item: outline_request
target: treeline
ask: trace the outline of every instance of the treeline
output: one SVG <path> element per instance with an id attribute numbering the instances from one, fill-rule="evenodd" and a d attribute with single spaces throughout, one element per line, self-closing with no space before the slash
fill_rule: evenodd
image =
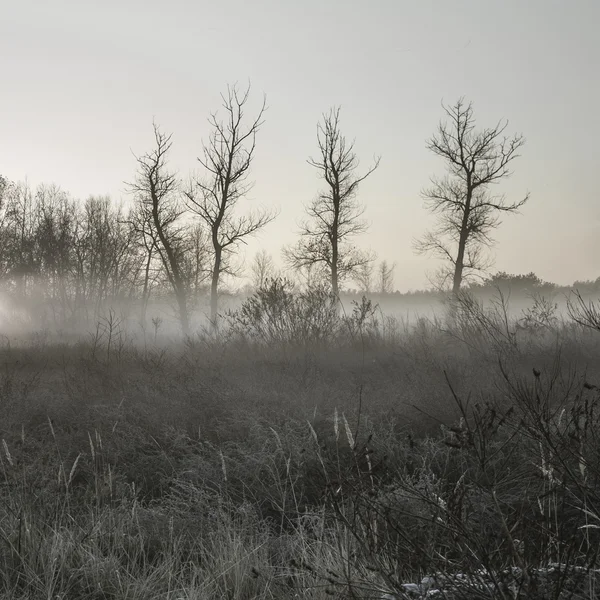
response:
<path id="1" fill-rule="evenodd" d="M 249 109 L 250 85 L 244 91 L 233 85 L 222 96 L 221 109 L 209 117 L 209 132 L 200 149 L 197 170 L 184 181 L 170 167 L 171 136 L 154 123 L 154 144 L 146 153 L 136 155 L 137 167 L 127 187 L 132 201 L 125 210 L 105 197 L 91 197 L 79 203 L 58 187 L 43 185 L 34 190 L 26 184 L 0 179 L 0 277 L 8 294 L 23 308 L 36 311 L 42 322 L 50 320 L 61 327 L 97 317 L 110 304 L 133 307 L 144 324 L 150 298 L 163 297 L 174 303 L 183 333 L 188 333 L 199 302 L 209 299 L 209 321 L 216 328 L 224 277 L 236 277 L 245 272 L 239 252 L 248 239 L 276 219 L 276 210 L 244 206 L 253 184 L 250 176 L 266 106 L 265 97 L 253 116 Z M 481 274 L 489 271 L 493 230 L 500 225 L 500 216 L 518 212 L 530 196 L 511 202 L 496 193 L 496 186 L 507 177 L 524 144 L 523 135 L 506 136 L 507 122 L 476 130 L 473 106 L 460 98 L 453 106 L 444 106 L 445 118 L 427 143 L 429 150 L 445 162 L 445 175 L 435 176 L 421 194 L 423 205 L 437 217 L 435 227 L 413 243 L 415 251 L 439 257 L 441 268 L 435 276 L 435 289 L 456 292 L 467 284 L 474 289 L 511 285 L 521 288 L 542 286 L 533 274 L 518 277 L 499 274 L 481 282 Z M 368 230 L 363 204 L 357 199 L 360 186 L 380 167 L 380 156 L 363 170 L 352 143 L 342 133 L 339 108 L 331 108 L 317 124 L 317 154 L 306 161 L 323 181 L 313 200 L 305 204 L 305 219 L 299 226 L 297 241 L 281 249 L 287 276 L 306 288 L 321 286 L 336 298 L 354 287 L 362 293 L 389 295 L 394 291 L 394 265 L 382 259 L 378 264 L 374 253 L 356 246 L 357 237 Z M 254 291 L 278 275 L 272 257 L 261 251 L 249 267 Z"/>
<path id="2" fill-rule="evenodd" d="M 35 317 L 37 323 L 65 327 L 95 318 L 106 306 L 137 302 L 143 312 L 151 293 L 159 295 L 169 294 L 169 286 L 163 270 L 149 251 L 147 239 L 139 230 L 134 209 L 126 210 L 106 197 L 90 197 L 82 203 L 55 185 L 41 185 L 33 189 L 26 183 L 14 183 L 2 178 L 0 184 L 0 277 L 3 283 L 3 291 L 12 298 L 13 304 Z M 186 232 L 181 231 L 181 264 L 191 291 L 200 292 L 208 271 L 204 239 L 197 226 L 190 225 Z"/>
<path id="3" fill-rule="evenodd" d="M 25 182 L 15 183 L 0 177 L 0 274 L 4 292 L 40 326 L 73 327 L 96 319 L 109 306 L 120 305 L 144 323 L 150 298 L 172 302 L 173 287 L 157 246 L 159 240 L 150 222 L 144 227 L 144 216 L 139 202 L 126 209 L 105 197 L 90 197 L 82 203 L 55 185 L 41 185 L 34 189 Z M 201 224 L 180 214 L 177 235 L 169 233 L 180 276 L 185 288 L 190 313 L 206 303 L 209 297 L 213 258 L 207 234 Z M 569 288 L 543 280 L 533 273 L 518 275 L 499 272 L 468 285 L 477 295 L 492 294 L 498 290 L 516 295 L 534 293 L 553 294 L 576 288 L 585 295 L 600 292 L 600 278 L 592 281 L 577 281 Z M 440 295 L 436 290 L 424 290 L 402 293 L 393 290 L 394 265 L 384 260 L 379 263 L 371 262 L 357 270 L 354 284 L 341 293 L 346 299 L 359 298 L 365 293 L 375 300 L 385 298 L 431 298 Z M 276 269 L 274 258 L 263 250 L 256 254 L 247 269 L 251 283 L 241 291 L 245 297 L 282 273 Z M 302 280 L 307 287 L 315 283 L 309 276 Z"/>
<path id="4" fill-rule="evenodd" d="M 527 294 L 536 293 L 558 293 L 576 290 L 584 294 L 592 294 L 600 292 L 600 276 L 594 280 L 577 280 L 570 284 L 566 285 L 544 280 L 532 272 L 525 274 L 510 274 L 503 271 L 499 271 L 491 275 L 469 282 L 467 289 L 472 292 L 494 292 Z M 384 295 L 406 296 L 439 295 L 442 291 L 434 288 L 404 292 L 396 291 L 388 291 Z M 351 289 L 346 293 L 361 295 L 366 291 L 360 287 L 356 289 Z M 374 294 L 382 293 L 379 288 L 368 290 Z"/>

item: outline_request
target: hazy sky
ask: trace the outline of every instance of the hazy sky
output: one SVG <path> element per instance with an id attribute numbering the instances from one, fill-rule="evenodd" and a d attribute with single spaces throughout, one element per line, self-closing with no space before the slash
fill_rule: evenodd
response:
<path id="1" fill-rule="evenodd" d="M 265 92 L 269 109 L 258 139 L 251 203 L 277 207 L 281 216 L 245 249 L 249 257 L 261 246 L 278 255 L 282 245 L 292 240 L 305 203 L 313 197 L 321 185 L 305 159 L 316 152 L 316 122 L 331 105 L 342 105 L 342 132 L 356 140 L 356 150 L 365 168 L 376 154 L 382 154 L 381 168 L 359 190 L 371 229 L 358 243 L 397 263 L 396 286 L 402 290 L 424 288 L 435 261 L 414 255 L 410 243 L 432 223 L 418 195 L 432 174 L 443 174 L 444 164 L 427 151 L 424 144 L 442 118 L 441 100 L 451 103 L 461 96 L 473 101 L 478 123 L 485 127 L 504 117 L 510 120 L 509 131 L 523 133 L 527 141 L 512 178 L 502 186 L 511 200 L 531 191 L 531 199 L 520 215 L 507 217 L 497 236 L 495 269 L 516 273 L 534 271 L 543 278 L 561 283 L 600 277 L 600 194 L 598 185 L 600 121 L 600 0 L 298 0 L 168 0 L 99 0 L 2 1 L 0 28 L 0 173 L 15 181 L 27 177 L 32 184 L 55 182 L 78 198 L 101 193 L 126 200 L 124 181 L 132 180 L 136 162 L 131 152 L 140 154 L 152 148 L 152 118 L 173 135 L 172 167 L 187 176 L 209 131 L 206 119 L 228 83 L 251 81 L 256 106 Z"/>

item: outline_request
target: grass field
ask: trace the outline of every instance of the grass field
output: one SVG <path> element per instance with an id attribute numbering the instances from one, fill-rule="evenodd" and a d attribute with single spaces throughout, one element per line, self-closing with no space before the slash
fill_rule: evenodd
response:
<path id="1" fill-rule="evenodd" d="M 323 313 L 306 329 L 307 313 L 250 312 L 238 317 L 228 335 L 198 335 L 183 342 L 152 337 L 134 341 L 123 331 L 98 330 L 97 335 L 66 343 L 47 335 L 30 335 L 0 350 L 0 598 L 105 599 L 397 598 L 434 596 L 448 598 L 598 598 L 600 507 L 600 336 L 592 313 L 580 314 L 582 325 L 569 318 L 541 321 L 521 330 L 500 312 L 465 303 L 450 320 L 405 326 L 364 306 L 343 318 Z"/>

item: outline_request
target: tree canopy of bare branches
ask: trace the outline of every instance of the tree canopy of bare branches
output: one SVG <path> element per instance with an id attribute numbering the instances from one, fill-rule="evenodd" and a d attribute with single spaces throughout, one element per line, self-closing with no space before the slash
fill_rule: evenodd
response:
<path id="1" fill-rule="evenodd" d="M 366 293 L 372 292 L 373 285 L 374 263 L 372 262 L 365 263 L 359 266 L 355 271 L 353 276 L 354 280 L 358 286 L 359 291 Z"/>
<path id="2" fill-rule="evenodd" d="M 256 233 L 275 218 L 276 213 L 263 209 L 251 210 L 241 214 L 236 209 L 240 201 L 246 198 L 254 185 L 249 179 L 250 169 L 254 158 L 257 134 L 261 127 L 266 106 L 266 98 L 255 117 L 248 121 L 245 114 L 250 95 L 250 84 L 243 92 L 235 85 L 227 87 L 227 92 L 222 95 L 222 108 L 225 115 L 223 119 L 215 111 L 208 120 L 212 130 L 207 143 L 203 145 L 203 154 L 198 159 L 204 173 L 194 180 L 190 190 L 186 193 L 190 210 L 197 214 L 207 227 L 212 245 L 213 261 L 211 280 L 211 293 L 210 316 L 213 327 L 217 326 L 218 312 L 218 291 L 221 274 L 235 274 L 232 258 L 239 246 L 250 236 Z"/>
<path id="3" fill-rule="evenodd" d="M 13 296 L 21 308 L 34 314 L 38 324 L 45 327 L 52 321 L 62 329 L 74 327 L 91 316 L 97 318 L 110 302 L 118 302 L 131 297 L 135 283 L 135 274 L 139 268 L 131 229 L 122 219 L 122 209 L 106 197 L 89 197 L 85 202 L 79 202 L 55 184 L 41 184 L 34 189 L 26 182 L 7 182 L 0 206 L 0 276 L 2 288 Z"/>
<path id="4" fill-rule="evenodd" d="M 394 272 L 396 265 L 396 263 L 389 264 L 387 260 L 383 260 L 379 265 L 377 271 L 378 281 L 377 279 L 378 291 L 382 294 L 391 294 L 394 290 Z"/>
<path id="5" fill-rule="evenodd" d="M 271 255 L 264 249 L 262 249 L 254 255 L 254 257 L 250 267 L 251 283 L 253 290 L 260 290 L 266 285 L 268 280 L 273 278 L 276 274 L 275 264 Z"/>
<path id="6" fill-rule="evenodd" d="M 324 190 L 306 206 L 307 220 L 300 226 L 300 239 L 296 245 L 285 249 L 284 254 L 288 265 L 295 269 L 306 267 L 318 267 L 326 272 L 334 295 L 339 296 L 339 283 L 356 273 L 359 268 L 372 261 L 371 255 L 356 248 L 350 240 L 369 228 L 363 217 L 364 209 L 357 199 L 359 185 L 377 169 L 380 159 L 376 158 L 373 165 L 362 175 L 357 174 L 359 161 L 354 151 L 354 142 L 348 142 L 340 129 L 340 107 L 331 109 L 317 126 L 318 158 L 308 158 L 308 164 L 318 170 L 320 177 L 325 180 Z"/>
<path id="7" fill-rule="evenodd" d="M 143 234 L 148 234 L 147 243 L 155 247 L 159 255 L 167 277 L 176 297 L 180 321 L 183 333 L 188 334 L 190 325 L 188 306 L 188 285 L 183 266 L 184 261 L 185 227 L 181 220 L 184 210 L 178 199 L 179 183 L 175 174 L 168 170 L 168 154 L 172 146 L 171 135 L 164 134 L 156 124 L 153 124 L 155 147 L 149 152 L 136 158 L 138 165 L 138 169 L 135 181 L 129 185 L 130 192 L 134 194 L 141 214 L 137 222 L 139 227 L 144 227 Z M 153 242 L 148 227 L 152 228 L 156 236 Z"/>
<path id="8" fill-rule="evenodd" d="M 443 271 L 443 282 L 451 278 L 453 294 L 458 293 L 463 280 L 492 266 L 485 249 L 494 243 L 490 233 L 499 226 L 501 213 L 515 213 L 527 202 L 529 194 L 515 202 L 509 202 L 504 195 L 493 193 L 492 187 L 511 175 L 511 163 L 519 156 L 519 152 L 525 142 L 523 135 L 505 136 L 508 121 L 500 121 L 494 127 L 477 130 L 472 104 L 461 98 L 452 106 L 443 106 L 447 118 L 447 122 L 441 122 L 437 131 L 427 143 L 427 148 L 446 162 L 447 174 L 441 178 L 432 177 L 430 186 L 421 192 L 426 208 L 438 217 L 435 227 L 414 244 L 418 253 L 429 254 L 442 259 L 447 264 Z"/>

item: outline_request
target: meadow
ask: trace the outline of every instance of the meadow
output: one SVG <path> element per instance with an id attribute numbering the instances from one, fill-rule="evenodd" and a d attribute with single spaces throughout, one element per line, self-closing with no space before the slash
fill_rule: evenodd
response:
<path id="1" fill-rule="evenodd" d="M 574 297 L 569 313 L 557 316 L 534 307 L 529 321 L 517 323 L 503 297 L 485 306 L 466 294 L 442 316 L 408 323 L 386 314 L 364 299 L 342 312 L 319 292 L 291 295 L 277 285 L 254 295 L 227 317 L 219 334 L 203 331 L 183 340 L 149 327 L 143 336 L 133 334 L 112 314 L 87 335 L 69 339 L 36 331 L 2 343 L 0 360 L 0 598 L 13 599 L 172 600 L 326 598 L 594 598 L 599 596 L 600 468 L 600 315 L 596 304 Z"/>

